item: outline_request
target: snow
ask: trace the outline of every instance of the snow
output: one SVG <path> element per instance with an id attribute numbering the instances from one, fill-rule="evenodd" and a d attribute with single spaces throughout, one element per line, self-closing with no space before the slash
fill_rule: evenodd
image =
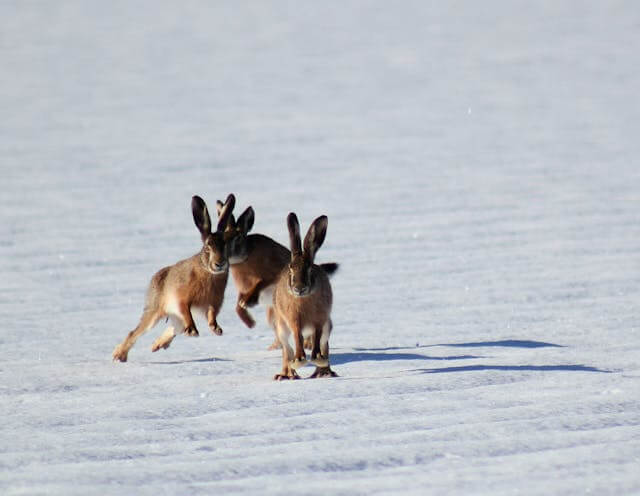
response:
<path id="1" fill-rule="evenodd" d="M 640 291 L 640 156 L 637 46 L 640 41 L 640 10 L 635 2 L 193 2 L 0 2 L 0 173 L 0 316 L 2 320 L 0 372 L 0 492 L 4 494 L 283 494 L 640 494 L 640 336 L 638 326 Z M 287 243 L 286 214 L 295 210 L 304 229 L 320 214 L 329 215 L 328 235 L 316 261 L 342 264 L 333 278 L 332 366 L 340 378 L 274 383 L 281 354 L 266 349 L 273 339 L 262 307 L 253 311 L 259 325 L 247 330 L 234 313 L 235 292 L 231 278 L 219 320 L 225 335 L 212 336 L 201 318 L 199 339 L 178 336 L 168 350 L 150 353 L 151 342 L 165 329 L 159 325 L 140 339 L 124 364 L 111 362 L 111 351 L 137 323 L 152 273 L 199 250 L 201 240 L 190 215 L 191 196 L 198 193 L 211 205 L 234 191 L 239 212 L 251 203 L 256 211 L 255 230 Z"/>

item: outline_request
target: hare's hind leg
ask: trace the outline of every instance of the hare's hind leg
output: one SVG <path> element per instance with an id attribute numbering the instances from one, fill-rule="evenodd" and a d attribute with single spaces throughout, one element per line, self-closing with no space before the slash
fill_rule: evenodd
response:
<path id="1" fill-rule="evenodd" d="M 279 349 L 282 347 L 278 338 L 278 333 L 275 320 L 276 320 L 275 311 L 273 306 L 269 305 L 266 310 L 267 320 L 268 324 L 273 328 L 275 336 L 272 344 L 268 348 L 269 351 Z"/>
<path id="2" fill-rule="evenodd" d="M 158 310 L 155 309 L 151 310 L 145 310 L 137 327 L 127 335 L 123 342 L 116 346 L 112 354 L 113 360 L 116 361 L 126 362 L 128 357 L 128 352 L 142 334 L 154 326 L 163 315 Z"/>
<path id="3" fill-rule="evenodd" d="M 155 352 L 161 349 L 167 349 L 171 344 L 173 340 L 176 336 L 176 329 L 180 327 L 180 324 L 178 320 L 175 316 L 169 316 L 170 324 L 163 333 L 162 335 L 157 338 L 154 342 L 152 346 L 152 352 Z"/>
<path id="4" fill-rule="evenodd" d="M 253 328 L 255 325 L 255 320 L 247 309 L 244 303 L 241 299 L 241 295 L 238 295 L 238 301 L 236 307 L 236 312 L 244 324 L 249 328 Z"/>
<path id="5" fill-rule="evenodd" d="M 294 353 L 293 350 L 289 344 L 289 336 L 291 332 L 285 323 L 280 318 L 276 318 L 277 338 L 279 340 L 282 350 L 282 371 L 274 376 L 274 380 L 300 379 L 297 373 L 290 365 L 290 361 L 293 357 Z"/>
<path id="6" fill-rule="evenodd" d="M 249 290 L 238 294 L 236 309 L 236 312 L 247 327 L 252 328 L 254 327 L 256 322 L 248 310 L 248 308 L 253 307 L 258 304 L 261 294 L 261 293 L 266 286 L 264 280 L 258 280 Z"/>
<path id="7" fill-rule="evenodd" d="M 213 305 L 209 305 L 207 312 L 208 325 L 209 325 L 211 332 L 219 336 L 223 335 L 223 330 L 218 323 L 216 318 L 218 311 Z"/>
<path id="8" fill-rule="evenodd" d="M 322 359 L 326 360 L 326 365 L 320 365 L 318 362 L 316 369 L 310 378 L 333 377 L 339 377 L 330 367 L 329 360 L 329 338 L 332 328 L 332 323 L 329 319 L 322 328 L 318 345 L 319 346 Z"/>

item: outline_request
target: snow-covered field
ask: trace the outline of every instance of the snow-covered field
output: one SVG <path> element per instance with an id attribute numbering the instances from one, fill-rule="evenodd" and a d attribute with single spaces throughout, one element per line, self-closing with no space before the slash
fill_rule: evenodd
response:
<path id="1" fill-rule="evenodd" d="M 98 2 L 8 2 L 0 2 L 0 315 L 5 326 L 0 334 L 0 491 L 3 495 L 172 494 L 640 494 L 640 65 L 640 8 L 637 2 Z M 248 330 L 234 314 L 235 290 L 230 280 L 220 322 L 226 333 L 214 337 L 199 319 L 200 338 L 177 337 L 170 349 L 151 354 L 151 343 L 164 329 L 160 325 L 139 339 L 125 363 L 112 363 L 111 352 L 138 320 L 148 282 L 155 270 L 198 252 L 201 242 L 190 212 L 191 195 L 198 194 L 210 203 L 235 192 L 240 210 L 251 204 L 256 210 L 255 230 L 287 243 L 285 216 L 296 210 L 304 229 L 320 213 L 329 215 L 328 236 L 316 260 L 342 264 L 332 281 L 335 301 L 332 364 L 340 378 L 274 383 L 281 362 L 261 307 L 254 311 L 259 326 Z"/>

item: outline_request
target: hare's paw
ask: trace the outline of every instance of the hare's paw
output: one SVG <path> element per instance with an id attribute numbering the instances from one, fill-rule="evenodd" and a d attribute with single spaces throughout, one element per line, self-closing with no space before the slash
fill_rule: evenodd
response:
<path id="1" fill-rule="evenodd" d="M 315 378 L 334 377 L 338 377 L 338 373 L 337 375 L 333 370 L 331 370 L 329 366 L 325 366 L 327 367 L 317 367 L 313 374 L 308 378 Z"/>
<path id="2" fill-rule="evenodd" d="M 193 337 L 198 337 L 199 335 L 199 333 L 195 326 L 188 326 L 190 327 L 186 327 L 183 332 L 188 336 Z"/>
<path id="3" fill-rule="evenodd" d="M 172 341 L 172 339 L 166 340 L 161 337 L 157 339 L 156 340 L 152 345 L 151 352 L 156 352 L 161 349 L 168 349 Z"/>
<path id="4" fill-rule="evenodd" d="M 311 361 L 312 364 L 316 365 L 316 367 L 321 368 L 328 368 L 329 366 L 329 362 L 328 358 L 325 357 L 320 354 L 319 354 L 315 357 L 312 356 Z"/>
<path id="5" fill-rule="evenodd" d="M 246 307 L 240 305 L 240 301 L 236 308 L 236 312 L 245 325 L 250 328 L 254 327 L 256 323 L 251 314 L 247 311 Z"/>
<path id="6" fill-rule="evenodd" d="M 151 352 L 156 352 L 161 349 L 168 349 L 171 343 L 171 341 L 163 343 L 161 342 L 157 342 L 160 340 L 156 340 L 152 345 Z"/>
<path id="7" fill-rule="evenodd" d="M 210 329 L 212 333 L 217 335 L 220 336 L 223 334 L 223 330 L 217 323 L 213 325 L 210 325 Z"/>
<path id="8" fill-rule="evenodd" d="M 282 348 L 282 346 L 278 339 L 276 338 L 274 341 L 268 348 L 269 351 L 273 350 L 277 350 Z"/>
<path id="9" fill-rule="evenodd" d="M 164 331 L 162 335 L 157 338 L 152 345 L 152 352 L 156 352 L 160 349 L 167 349 L 170 345 L 175 336 L 174 329 L 173 327 L 169 327 Z"/>
<path id="10" fill-rule="evenodd" d="M 296 370 L 301 367 L 307 364 L 307 360 L 306 357 L 296 358 L 288 363 L 291 369 Z"/>
<path id="11" fill-rule="evenodd" d="M 128 349 L 126 349 L 122 344 L 118 344 L 120 345 L 116 346 L 112 354 L 113 361 L 115 361 L 126 362 L 128 357 Z"/>
<path id="12" fill-rule="evenodd" d="M 296 370 L 291 370 L 288 374 L 283 372 L 275 375 L 273 379 L 277 381 L 290 380 L 296 380 L 300 379 L 300 376 L 294 371 Z"/>

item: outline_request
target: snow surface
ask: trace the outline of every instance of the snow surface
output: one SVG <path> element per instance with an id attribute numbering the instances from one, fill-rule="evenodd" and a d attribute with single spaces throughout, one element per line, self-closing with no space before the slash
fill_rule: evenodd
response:
<path id="1" fill-rule="evenodd" d="M 0 493 L 4 495 L 171 494 L 640 494 L 640 339 L 638 323 L 640 292 L 640 65 L 640 7 L 636 1 L 438 2 L 7 2 L 0 2 L 0 285 L 1 349 Z M 150 353 L 161 326 L 141 337 L 125 364 L 111 362 L 111 351 L 139 319 L 147 283 L 157 269 L 197 252 L 201 243 L 190 214 L 190 197 L 197 192 L 211 204 L 231 191 L 257 211 L 255 229 L 286 243 L 285 216 L 295 209 L 304 228 L 319 214 L 329 215 L 329 232 L 317 260 L 342 264 L 332 281 L 335 299 L 332 365 L 341 378 L 280 383 L 271 380 L 280 367 L 280 353 L 265 350 L 274 338 L 259 307 L 257 328 L 247 330 L 233 312 L 235 292 L 231 281 L 219 321 L 226 334 L 214 337 L 200 319 L 201 338 L 178 337 L 167 351 Z"/>

